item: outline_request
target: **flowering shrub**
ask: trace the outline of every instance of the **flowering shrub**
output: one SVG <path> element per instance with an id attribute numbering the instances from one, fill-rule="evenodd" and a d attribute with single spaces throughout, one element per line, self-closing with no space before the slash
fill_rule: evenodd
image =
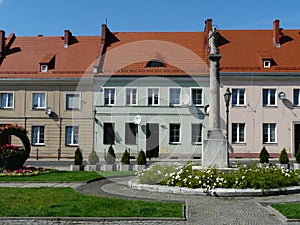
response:
<path id="1" fill-rule="evenodd" d="M 255 165 L 241 167 L 237 170 L 227 171 L 218 170 L 217 168 L 210 168 L 203 170 L 193 170 L 194 163 L 189 163 L 183 166 L 173 166 L 171 172 L 171 166 L 154 166 L 146 171 L 142 171 L 138 174 L 138 178 L 141 183 L 154 184 L 194 188 L 212 189 L 215 188 L 234 188 L 243 189 L 247 188 L 262 189 L 278 188 L 288 186 L 295 186 L 300 185 L 300 178 L 299 174 L 288 169 L 279 169 L 274 166 L 270 166 L 266 165 L 262 167 L 258 167 Z"/>
<path id="2" fill-rule="evenodd" d="M 6 124 L 1 126 L 0 127 L 0 132 L 4 131 L 2 130 L 6 130 L 13 129 L 18 130 L 25 133 L 26 134 L 27 132 L 25 128 L 16 124 Z"/>

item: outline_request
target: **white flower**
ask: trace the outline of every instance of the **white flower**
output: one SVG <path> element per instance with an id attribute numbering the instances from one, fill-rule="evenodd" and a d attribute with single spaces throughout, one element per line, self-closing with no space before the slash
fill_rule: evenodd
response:
<path id="1" fill-rule="evenodd" d="M 242 179 L 245 179 L 245 176 L 242 176 Z"/>
<path id="2" fill-rule="evenodd" d="M 192 177 L 192 175 L 190 175 L 187 177 L 191 179 Z"/>

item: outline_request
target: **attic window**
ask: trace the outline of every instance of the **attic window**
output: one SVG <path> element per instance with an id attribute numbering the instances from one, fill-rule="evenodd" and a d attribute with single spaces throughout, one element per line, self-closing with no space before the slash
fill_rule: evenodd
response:
<path id="1" fill-rule="evenodd" d="M 164 67 L 164 63 L 160 62 L 162 61 L 156 60 L 152 60 L 148 62 L 146 66 L 147 67 Z"/>
<path id="2" fill-rule="evenodd" d="M 42 64 L 40 68 L 41 72 L 47 72 L 48 70 L 48 65 Z"/>
<path id="3" fill-rule="evenodd" d="M 263 67 L 266 68 L 270 68 L 271 66 L 271 60 L 269 59 L 264 59 L 263 62 Z"/>

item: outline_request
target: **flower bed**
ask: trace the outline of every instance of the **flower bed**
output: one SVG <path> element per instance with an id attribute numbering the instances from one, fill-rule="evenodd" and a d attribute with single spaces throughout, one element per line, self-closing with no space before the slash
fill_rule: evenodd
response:
<path id="1" fill-rule="evenodd" d="M 194 163 L 189 163 L 183 166 L 177 165 L 172 166 L 168 165 L 163 166 L 159 165 L 156 165 L 151 168 L 145 170 L 138 173 L 138 179 L 140 183 L 147 184 L 158 184 L 163 185 L 184 187 L 193 188 L 213 189 L 216 188 L 231 188 L 244 189 L 248 188 L 259 189 L 265 189 L 278 188 L 290 186 L 296 186 L 300 185 L 300 177 L 298 173 L 287 169 L 280 169 L 275 166 L 266 165 L 262 167 L 257 167 L 256 165 L 244 166 L 232 171 L 222 171 L 215 168 L 210 168 L 202 170 L 193 170 Z"/>
<path id="2" fill-rule="evenodd" d="M 17 177 L 32 176 L 36 176 L 41 174 L 50 173 L 56 171 L 56 170 L 51 169 L 38 168 L 30 166 L 25 166 L 21 169 L 13 170 L 9 170 L 5 169 L 0 173 L 0 177 Z"/>

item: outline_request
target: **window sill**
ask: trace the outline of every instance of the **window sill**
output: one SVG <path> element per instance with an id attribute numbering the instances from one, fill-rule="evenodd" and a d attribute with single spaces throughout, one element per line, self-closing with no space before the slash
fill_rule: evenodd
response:
<path id="1" fill-rule="evenodd" d="M 278 143 L 276 142 L 263 142 L 264 145 L 278 145 Z"/>
<path id="2" fill-rule="evenodd" d="M 45 146 L 45 144 L 43 143 L 32 143 L 32 146 Z"/>
<path id="3" fill-rule="evenodd" d="M 232 142 L 232 145 L 239 146 L 246 146 L 246 142 Z"/>
<path id="4" fill-rule="evenodd" d="M 75 147 L 79 146 L 79 144 L 66 144 L 66 147 Z"/>
<path id="5" fill-rule="evenodd" d="M 181 142 L 169 142 L 169 145 L 181 145 Z"/>
<path id="6" fill-rule="evenodd" d="M 14 108 L 10 107 L 6 107 L 4 108 L 0 108 L 2 110 L 14 110 Z"/>
<path id="7" fill-rule="evenodd" d="M 202 142 L 193 142 L 195 143 L 190 143 L 193 145 L 202 145 Z"/>

